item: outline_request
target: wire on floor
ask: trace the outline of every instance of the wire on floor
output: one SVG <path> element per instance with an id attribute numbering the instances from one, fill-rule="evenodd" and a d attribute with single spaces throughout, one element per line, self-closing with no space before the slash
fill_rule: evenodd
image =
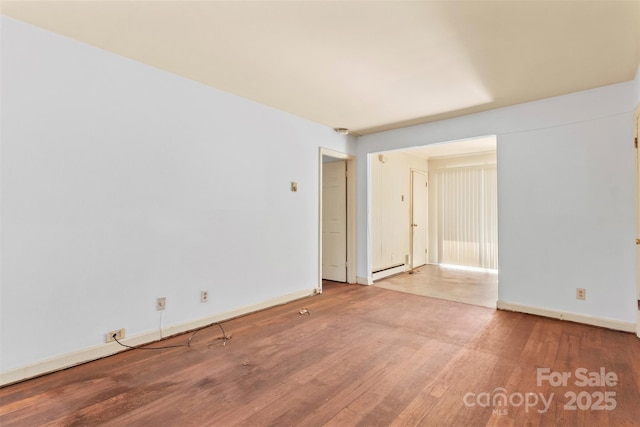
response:
<path id="1" fill-rule="evenodd" d="M 214 325 L 215 324 L 211 324 L 197 329 L 193 332 L 188 341 L 187 344 L 175 345 L 156 347 L 147 347 L 143 344 L 138 346 L 131 346 L 124 344 L 118 340 L 115 333 L 112 337 L 120 346 L 125 347 L 130 349 L 151 350 L 161 350 L 174 348 L 191 347 L 191 342 L 195 335 L 202 330 Z M 215 323 L 220 329 L 222 333 L 222 337 L 216 339 L 223 339 L 223 346 L 225 346 L 227 341 L 231 339 L 231 335 L 227 335 L 224 330 L 220 323 Z"/>
<path id="2" fill-rule="evenodd" d="M 220 323 L 216 323 L 220 329 L 222 333 L 222 337 L 216 338 L 218 339 L 222 339 L 223 341 L 223 346 L 227 345 L 226 344 L 226 341 L 231 339 L 231 335 L 227 336 L 221 324 Z M 191 342 L 195 335 L 201 330 L 207 328 L 205 327 L 195 330 L 189 339 L 187 346 L 189 347 L 191 346 Z M 213 325 L 208 325 L 211 326 Z"/>

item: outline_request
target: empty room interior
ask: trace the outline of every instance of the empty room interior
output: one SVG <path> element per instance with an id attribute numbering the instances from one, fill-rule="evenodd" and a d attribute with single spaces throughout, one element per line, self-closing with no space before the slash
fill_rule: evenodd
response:
<path id="1" fill-rule="evenodd" d="M 640 1 L 192 1 L 13 0 L 0 2 L 0 426 L 112 425 L 489 426 L 497 425 L 640 426 L 640 183 L 638 141 L 640 122 Z"/>

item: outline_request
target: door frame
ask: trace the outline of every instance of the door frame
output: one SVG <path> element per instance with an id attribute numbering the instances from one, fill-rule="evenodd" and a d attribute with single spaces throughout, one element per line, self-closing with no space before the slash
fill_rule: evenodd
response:
<path id="1" fill-rule="evenodd" d="M 351 155 L 326 148 L 320 147 L 319 152 L 318 165 L 319 173 L 318 196 L 318 276 L 317 293 L 322 293 L 322 234 L 323 182 L 323 156 L 344 160 L 346 164 L 346 233 L 347 240 L 346 261 L 346 277 L 348 285 L 356 283 L 356 158 Z"/>
<path id="2" fill-rule="evenodd" d="M 640 246 L 639 242 L 640 236 L 640 150 L 638 146 L 638 140 L 640 136 L 640 104 L 638 104 L 633 114 L 634 124 L 635 152 L 635 201 L 636 205 L 635 209 L 636 219 L 635 247 L 636 261 L 636 292 L 637 314 L 636 334 L 640 339 Z"/>
<path id="3" fill-rule="evenodd" d="M 427 186 L 427 190 L 425 228 L 425 250 L 428 250 L 429 234 L 429 176 L 428 171 L 424 171 L 416 168 L 410 168 L 410 240 L 410 249 L 410 260 L 409 271 L 413 273 L 414 265 L 414 238 L 415 230 L 412 224 L 415 224 L 414 215 L 414 173 L 418 173 L 426 177 Z M 425 265 L 428 264 L 428 257 L 425 253 Z"/>
<path id="4" fill-rule="evenodd" d="M 346 249 L 347 242 L 346 227 L 346 173 L 347 169 L 346 160 L 336 159 L 332 157 L 323 156 L 322 173 L 323 200 L 322 235 L 322 279 L 346 284 L 346 262 L 347 258 Z"/>

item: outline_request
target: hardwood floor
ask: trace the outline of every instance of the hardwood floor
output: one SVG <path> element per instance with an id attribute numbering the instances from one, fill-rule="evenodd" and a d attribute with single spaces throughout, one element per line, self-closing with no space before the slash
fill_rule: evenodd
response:
<path id="1" fill-rule="evenodd" d="M 498 273 L 473 271 L 458 269 L 447 268 L 436 265 L 424 265 L 414 270 L 413 274 L 405 273 L 400 274 L 376 281 L 375 285 L 383 288 L 420 295 L 494 308 L 498 299 Z"/>
<path id="2" fill-rule="evenodd" d="M 215 325 L 192 334 L 173 337 L 151 346 L 185 344 L 192 337 L 191 346 L 155 351 L 134 350 L 0 389 L 0 426 L 231 426 L 236 425 L 331 426 L 486 426 L 640 426 L 640 340 L 631 334 L 533 316 L 495 310 L 366 286 L 326 284 L 323 294 L 225 322 L 224 329 L 233 338 L 224 345 L 219 328 Z M 597 373 L 602 368 L 617 375 L 617 384 L 581 386 L 575 384 L 577 368 Z M 537 385 L 537 368 L 548 368 L 551 373 L 572 373 L 566 385 L 553 386 L 546 380 Z M 507 400 L 505 406 L 491 406 L 502 386 Z M 600 405 L 615 409 L 587 410 L 608 391 L 608 396 Z M 570 393 L 575 391 L 579 407 L 575 411 L 564 407 L 575 404 Z M 307 315 L 298 314 L 303 307 L 311 312 Z"/>

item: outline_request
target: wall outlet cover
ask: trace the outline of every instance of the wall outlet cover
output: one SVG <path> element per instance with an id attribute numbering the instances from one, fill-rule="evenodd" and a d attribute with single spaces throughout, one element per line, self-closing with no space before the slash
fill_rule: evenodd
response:
<path id="1" fill-rule="evenodd" d="M 121 340 L 125 338 L 125 330 L 126 329 L 122 328 L 121 329 L 110 331 L 105 334 L 106 336 L 105 338 L 107 343 L 112 342 L 116 340 Z"/>

